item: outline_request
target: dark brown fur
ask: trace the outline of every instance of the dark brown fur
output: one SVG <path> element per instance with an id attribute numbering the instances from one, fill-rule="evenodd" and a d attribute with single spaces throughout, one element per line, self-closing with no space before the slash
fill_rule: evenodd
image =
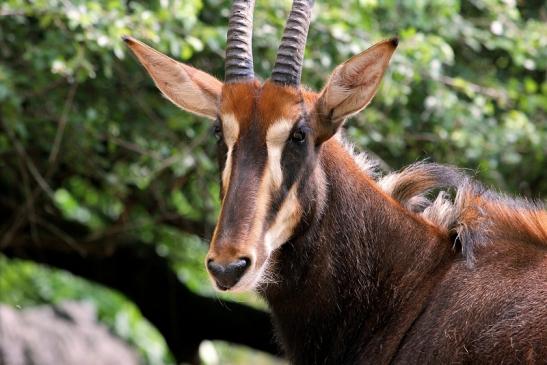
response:
<path id="1" fill-rule="evenodd" d="M 325 172 L 328 186 L 325 200 L 319 203 L 322 214 L 317 216 L 277 253 L 275 270 L 280 283 L 267 286 L 261 291 L 271 305 L 280 339 L 294 364 L 467 363 L 545 363 L 547 356 L 547 253 L 545 221 L 513 218 L 546 215 L 527 209 L 519 212 L 511 206 L 495 204 L 495 211 L 481 211 L 501 230 L 494 241 L 474 242 L 475 258 L 471 266 L 462 251 L 457 249 L 450 229 L 434 225 L 423 219 L 419 212 L 413 212 L 385 193 L 364 173 L 337 141 L 331 140 L 323 145 L 319 162 Z M 425 181 L 418 179 L 403 181 L 410 194 L 395 194 L 396 198 L 405 201 L 432 188 L 453 186 L 464 177 L 458 171 L 447 168 L 437 168 L 448 175 L 431 176 Z M 456 223 L 472 226 L 478 216 L 467 211 Z M 483 192 L 480 200 L 492 194 Z M 486 232 L 473 232 L 478 236 Z"/>

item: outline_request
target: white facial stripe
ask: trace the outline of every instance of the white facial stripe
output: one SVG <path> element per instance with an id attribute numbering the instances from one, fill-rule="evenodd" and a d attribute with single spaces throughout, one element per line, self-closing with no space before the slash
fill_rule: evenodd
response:
<path id="1" fill-rule="evenodd" d="M 252 226 L 248 237 L 252 240 L 256 240 L 261 235 L 263 227 L 263 223 L 265 219 L 267 211 L 270 205 L 270 198 L 271 194 L 269 186 L 270 186 L 270 172 L 266 169 L 261 179 L 260 185 L 257 193 L 255 203 L 256 209 L 255 211 L 254 222 Z"/>
<path id="2" fill-rule="evenodd" d="M 233 147 L 239 135 L 239 124 L 234 114 L 225 114 L 221 116 L 223 126 L 222 124 L 225 142 L 229 148 Z"/>
<path id="3" fill-rule="evenodd" d="M 224 139 L 228 149 L 227 156 L 224 169 L 222 173 L 222 180 L 223 188 L 226 192 L 230 179 L 231 172 L 232 168 L 232 155 L 233 147 L 239 135 L 239 126 L 238 122 L 233 114 L 222 115 L 222 124 Z"/>
<path id="4" fill-rule="evenodd" d="M 222 173 L 222 188 L 224 189 L 224 193 L 226 193 L 228 187 L 229 181 L 231 175 L 232 159 L 232 149 L 233 148 L 229 147 L 228 148 L 227 156 L 224 169 Z"/>
<path id="5" fill-rule="evenodd" d="M 265 234 L 265 243 L 268 253 L 271 253 L 285 243 L 291 236 L 300 219 L 302 211 L 297 195 L 297 183 L 290 190 L 279 211 L 276 216 L 275 221 Z"/>
<path id="6" fill-rule="evenodd" d="M 270 171 L 271 180 L 275 188 L 279 188 L 283 180 L 281 165 L 281 158 L 282 152 L 293 126 L 292 122 L 286 119 L 282 119 L 270 126 L 267 132 L 266 141 L 268 152 L 268 167 Z"/>

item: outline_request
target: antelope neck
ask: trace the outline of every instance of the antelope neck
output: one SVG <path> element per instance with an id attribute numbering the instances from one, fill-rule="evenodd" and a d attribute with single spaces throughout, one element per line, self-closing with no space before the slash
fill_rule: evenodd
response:
<path id="1" fill-rule="evenodd" d="M 397 203 L 378 189 L 374 182 L 361 172 L 352 158 L 337 141 L 330 140 L 323 145 L 319 163 L 324 171 L 327 187 L 324 201 L 315 203 L 324 205 L 321 215 L 316 217 L 307 229 L 281 247 L 275 258 L 274 274 L 284 280 L 264 287 L 263 294 L 270 304 L 274 317 L 274 322 L 289 359 L 296 364 L 345 364 L 360 363 L 360 359 L 354 358 L 364 349 L 379 360 L 386 360 L 395 352 L 406 332 L 420 312 L 433 284 L 433 278 L 444 273 L 452 254 L 450 246 L 439 232 L 405 210 Z M 400 313 L 407 313 L 401 318 Z"/>

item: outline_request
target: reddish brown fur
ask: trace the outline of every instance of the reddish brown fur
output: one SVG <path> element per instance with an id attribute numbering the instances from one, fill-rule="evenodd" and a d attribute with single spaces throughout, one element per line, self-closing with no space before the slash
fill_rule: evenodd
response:
<path id="1" fill-rule="evenodd" d="M 416 212 L 427 220 L 436 222 L 440 229 L 448 233 L 456 233 L 461 244 L 471 249 L 476 246 L 492 241 L 509 239 L 518 245 L 522 242 L 543 245 L 547 244 L 547 214 L 541 205 L 506 197 L 486 190 L 479 184 L 471 180 L 460 171 L 454 168 L 430 163 L 418 163 L 380 179 L 379 185 L 409 210 Z M 442 193 L 436 198 L 443 204 L 434 203 L 426 196 L 432 189 L 443 189 L 454 190 L 456 196 L 453 202 L 448 199 L 449 195 Z"/>
<path id="2" fill-rule="evenodd" d="M 260 83 L 255 80 L 245 83 L 234 83 L 224 84 L 222 90 L 222 94 L 220 108 L 220 115 L 233 114 L 240 125 L 242 129 L 248 126 L 252 120 L 253 111 L 256 100 L 256 96 L 260 89 Z"/>
<path id="3" fill-rule="evenodd" d="M 300 112 L 300 104 L 302 100 L 301 92 L 292 87 L 277 85 L 266 80 L 262 88 L 257 108 L 259 119 L 263 125 L 262 129 L 266 130 L 273 123 L 282 119 L 293 121 L 297 118 Z"/>
<path id="4" fill-rule="evenodd" d="M 260 130 L 265 132 L 270 124 L 283 119 L 294 120 L 299 112 L 298 106 L 302 99 L 301 95 L 298 91 L 291 87 L 277 85 L 270 82 L 265 82 L 263 86 L 256 80 L 246 83 L 232 83 L 223 85 L 220 112 L 222 114 L 234 114 L 240 125 L 240 130 L 244 130 L 248 127 L 254 113 L 255 106 L 260 117 L 256 120 L 262 124 Z M 317 96 L 315 93 L 308 93 L 310 99 Z"/>
<path id="5" fill-rule="evenodd" d="M 530 210 L 523 208 L 512 208 L 504 205 L 498 202 L 492 202 L 486 201 L 481 205 L 486 212 L 485 214 L 492 217 L 492 221 L 497 223 L 495 230 L 500 232 L 498 237 L 509 237 L 508 235 L 510 232 L 512 239 L 524 242 L 534 242 L 540 245 L 547 245 L 547 212 L 540 210 Z"/>
<path id="6" fill-rule="evenodd" d="M 515 245 L 530 244 L 547 247 L 547 213 L 543 210 L 522 206 L 508 206 L 503 201 L 489 200 L 488 197 L 474 197 L 469 198 L 463 215 L 460 220 L 462 225 L 473 227 L 478 230 L 485 230 L 484 234 L 491 240 L 502 240 L 511 242 Z"/>

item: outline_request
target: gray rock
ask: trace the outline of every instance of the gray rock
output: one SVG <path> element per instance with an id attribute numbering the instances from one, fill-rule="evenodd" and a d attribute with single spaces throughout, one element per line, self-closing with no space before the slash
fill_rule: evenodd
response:
<path id="1" fill-rule="evenodd" d="M 22 310 L 18 310 L 5 305 L 0 305 L 0 365 L 137 365 L 141 363 L 136 352 L 120 339 L 112 334 L 105 326 L 97 322 L 95 309 L 90 303 L 76 302 L 66 302 L 56 306 L 40 306 Z"/>

